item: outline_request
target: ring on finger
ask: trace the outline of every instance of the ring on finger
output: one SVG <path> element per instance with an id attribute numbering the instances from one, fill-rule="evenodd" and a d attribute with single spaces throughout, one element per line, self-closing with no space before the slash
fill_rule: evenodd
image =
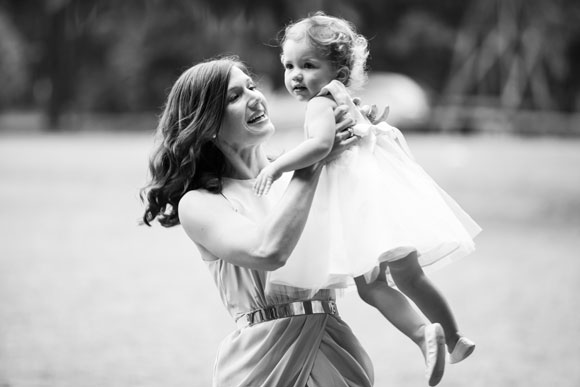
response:
<path id="1" fill-rule="evenodd" d="M 349 138 L 354 136 L 354 129 L 352 127 L 348 127 L 350 128 L 347 128 L 347 130 L 349 134 Z"/>

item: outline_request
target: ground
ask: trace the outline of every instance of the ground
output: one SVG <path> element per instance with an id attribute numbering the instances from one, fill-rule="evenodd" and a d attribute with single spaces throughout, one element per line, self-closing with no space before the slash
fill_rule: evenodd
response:
<path id="1" fill-rule="evenodd" d="M 1 387 L 159 387 L 209 386 L 214 358 L 221 338 L 236 327 L 222 306 L 208 271 L 181 229 L 148 228 L 136 225 L 142 210 L 137 191 L 144 182 L 151 135 L 135 133 L 78 133 L 61 134 L 19 133 L 0 134 L 0 380 Z M 408 135 L 408 143 L 427 171 L 482 225 L 484 231 L 477 239 L 477 251 L 471 256 L 429 275 L 449 300 L 463 332 L 479 344 L 473 356 L 461 364 L 448 366 L 440 386 L 580 386 L 580 255 L 580 139 L 520 138 L 495 135 L 465 137 L 425 135 Z M 353 293 L 339 300 L 339 310 L 369 353 L 375 365 L 376 386 L 424 386 L 422 356 L 414 345 Z M 281 132 L 270 146 L 276 150 L 298 138 Z"/>

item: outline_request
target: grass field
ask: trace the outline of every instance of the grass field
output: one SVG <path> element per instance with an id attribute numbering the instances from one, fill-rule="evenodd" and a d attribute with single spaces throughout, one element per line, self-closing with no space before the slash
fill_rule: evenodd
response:
<path id="1" fill-rule="evenodd" d="M 125 133 L 80 133 L 60 134 L 2 134 L 0 138 L 0 387 L 180 387 L 209 386 L 214 358 L 220 339 L 235 327 L 222 306 L 208 272 L 181 229 L 143 228 L 135 225 L 142 209 L 136 193 L 146 178 L 146 159 L 151 143 L 150 135 Z M 479 344 L 470 360 L 447 368 L 441 386 L 580 386 L 580 143 L 579 139 L 427 136 L 411 135 L 407 141 L 426 170 L 484 227 L 475 254 L 431 275 L 453 307 L 462 330 Z M 412 343 L 352 294 L 338 301 L 341 315 L 349 322 L 374 361 L 377 386 L 424 386 L 422 357 Z M 280 134 L 272 150 L 297 139 Z"/>

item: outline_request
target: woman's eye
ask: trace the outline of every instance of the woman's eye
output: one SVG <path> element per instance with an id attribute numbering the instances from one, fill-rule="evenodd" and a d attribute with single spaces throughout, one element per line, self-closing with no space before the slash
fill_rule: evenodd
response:
<path id="1" fill-rule="evenodd" d="M 258 87 L 254 84 L 250 84 L 248 87 L 249 90 L 256 90 L 257 88 Z"/>
<path id="2" fill-rule="evenodd" d="M 238 99 L 239 95 L 237 94 L 232 94 L 228 97 L 228 101 L 231 102 L 233 102 Z"/>

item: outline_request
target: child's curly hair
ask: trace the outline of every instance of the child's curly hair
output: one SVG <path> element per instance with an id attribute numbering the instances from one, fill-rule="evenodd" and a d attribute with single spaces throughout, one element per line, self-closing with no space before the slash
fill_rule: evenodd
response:
<path id="1" fill-rule="evenodd" d="M 354 88 L 360 88 L 366 80 L 366 62 L 369 54 L 368 49 L 368 41 L 364 36 L 357 33 L 354 25 L 350 22 L 340 18 L 329 16 L 319 10 L 315 14 L 288 25 L 284 30 L 280 43 L 281 48 L 287 40 L 298 40 L 307 37 L 314 48 L 318 50 L 322 57 L 327 58 L 335 67 L 338 71 L 337 79 L 347 86 Z"/>

